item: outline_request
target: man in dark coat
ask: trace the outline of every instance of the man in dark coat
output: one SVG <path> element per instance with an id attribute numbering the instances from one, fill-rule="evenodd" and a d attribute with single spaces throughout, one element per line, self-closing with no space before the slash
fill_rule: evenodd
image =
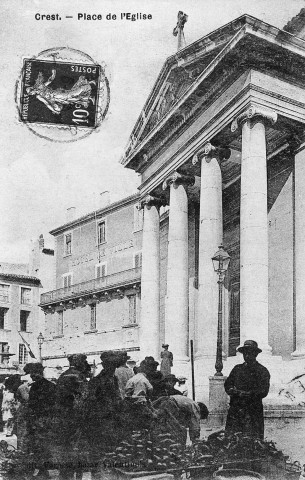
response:
<path id="1" fill-rule="evenodd" d="M 87 377 L 90 367 L 87 361 L 87 356 L 83 354 L 73 354 L 68 357 L 70 367 L 59 376 L 56 386 L 57 435 L 57 444 L 59 448 L 57 454 L 57 461 L 60 465 L 60 480 L 73 478 L 73 473 L 76 472 L 77 479 L 82 477 L 82 469 L 81 464 L 86 462 L 85 454 L 86 446 L 86 405 L 88 393 L 88 384 Z"/>
<path id="2" fill-rule="evenodd" d="M 152 356 L 146 356 L 143 362 L 145 362 L 145 372 L 146 376 L 153 388 L 151 399 L 154 400 L 164 395 L 164 381 L 163 383 L 164 378 L 163 374 L 157 368 L 159 364 Z"/>
<path id="3" fill-rule="evenodd" d="M 39 478 L 48 478 L 47 465 L 50 461 L 51 451 L 51 447 L 53 443 L 53 425 L 55 401 L 55 385 L 51 382 L 44 378 L 43 373 L 44 368 L 41 363 L 30 363 L 25 365 L 24 370 L 25 374 L 30 374 L 33 382 L 29 391 L 28 406 L 28 420 L 27 424 L 29 449 L 33 456 L 35 467 L 39 469 Z"/>
<path id="4" fill-rule="evenodd" d="M 255 437 L 264 438 L 264 427 L 263 406 L 262 399 L 268 395 L 270 383 L 270 375 L 268 369 L 256 361 L 257 355 L 262 351 L 254 340 L 246 340 L 243 346 L 238 348 L 238 351 L 242 353 L 244 358 L 244 363 L 235 366 L 229 375 L 224 385 L 226 393 L 230 396 L 230 405 L 227 418 L 226 427 L 226 432 L 231 433 L 241 432 L 245 435 Z"/>
<path id="5" fill-rule="evenodd" d="M 122 356 L 120 352 L 110 351 L 105 351 L 100 356 L 103 366 L 103 370 L 95 377 L 89 381 L 89 396 L 88 419 L 88 436 L 90 443 L 90 463 L 97 466 L 91 468 L 91 477 L 100 479 L 101 477 L 97 464 L 102 461 L 104 454 L 114 449 L 118 443 L 121 435 L 121 414 L 123 403 L 120 391 L 117 377 L 115 375 L 115 371 L 122 361 Z"/>

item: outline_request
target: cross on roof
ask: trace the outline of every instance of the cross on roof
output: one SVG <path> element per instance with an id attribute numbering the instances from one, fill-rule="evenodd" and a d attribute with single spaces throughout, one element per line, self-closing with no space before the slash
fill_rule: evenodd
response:
<path id="1" fill-rule="evenodd" d="M 184 26 L 188 19 L 188 15 L 181 11 L 178 12 L 177 24 L 173 31 L 173 35 L 178 37 L 178 45 L 177 49 L 178 51 L 186 46 L 186 44 L 183 30 Z"/>

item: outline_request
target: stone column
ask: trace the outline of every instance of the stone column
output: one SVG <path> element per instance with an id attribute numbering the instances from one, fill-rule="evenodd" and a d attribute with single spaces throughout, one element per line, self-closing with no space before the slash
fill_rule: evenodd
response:
<path id="1" fill-rule="evenodd" d="M 217 148 L 208 143 L 195 155 L 192 162 L 195 166 L 201 156 L 201 175 L 200 208 L 199 251 L 198 301 L 195 343 L 195 355 L 197 361 L 199 359 L 212 360 L 215 365 L 217 338 L 218 298 L 218 277 L 213 269 L 212 258 L 222 243 L 223 237 L 222 200 L 222 179 L 220 167 L 218 160 L 219 155 L 224 149 Z M 231 150 L 227 149 L 225 157 L 229 158 Z M 209 374 L 214 373 L 209 370 Z"/>
<path id="2" fill-rule="evenodd" d="M 265 122 L 270 121 L 275 123 L 277 119 L 276 113 L 258 106 L 252 105 L 232 123 L 231 129 L 233 132 L 242 124 L 242 148 L 241 181 L 240 226 L 240 330 L 241 344 L 247 339 L 256 340 L 264 353 L 271 353 L 271 348 L 268 343 L 268 227 L 267 204 L 267 172 L 266 149 Z"/>
<path id="3" fill-rule="evenodd" d="M 188 353 L 188 279 L 189 275 L 188 268 L 188 200 L 185 185 L 194 185 L 195 177 L 189 177 L 175 172 L 165 180 L 163 184 L 164 191 L 170 185 L 170 200 L 169 221 L 168 244 L 167 285 L 167 290 L 165 306 L 165 340 L 169 345 L 169 350 L 173 353 L 174 359 L 174 372 L 186 372 L 186 366 L 189 360 Z"/>
<path id="4" fill-rule="evenodd" d="M 304 183 L 305 175 L 305 142 L 295 150 L 295 162 L 294 167 L 295 189 L 294 193 L 295 199 L 295 282 L 295 322 L 296 348 L 292 355 L 293 358 L 305 358 L 305 187 Z"/>
<path id="5" fill-rule="evenodd" d="M 222 243 L 223 239 L 222 194 L 222 176 L 219 161 L 230 157 L 230 150 L 226 148 L 214 147 L 209 141 L 193 158 L 192 162 L 194 166 L 201 160 L 200 216 L 199 241 L 198 304 L 197 308 L 195 332 L 195 359 L 196 381 L 196 392 L 197 398 L 208 401 L 207 395 L 209 394 L 209 402 L 211 410 L 215 408 L 215 401 L 211 401 L 211 397 L 220 399 L 218 389 L 215 393 L 215 385 L 220 385 L 216 378 L 214 383 L 209 385 L 209 376 L 214 374 L 215 370 L 216 351 L 217 347 L 218 315 L 218 277 L 213 268 L 212 258 Z"/>
<path id="6" fill-rule="evenodd" d="M 155 358 L 159 358 L 160 343 L 159 338 L 160 334 L 159 317 L 159 285 L 160 263 L 159 254 L 160 256 L 159 233 L 160 222 L 159 215 L 159 208 L 161 201 L 151 196 L 148 196 L 140 202 L 140 207 L 144 209 L 144 215 L 142 245 L 142 263 L 141 286 L 141 311 L 140 336 L 139 340 L 140 346 L 140 355 L 143 360 L 145 356 L 152 356 Z"/>

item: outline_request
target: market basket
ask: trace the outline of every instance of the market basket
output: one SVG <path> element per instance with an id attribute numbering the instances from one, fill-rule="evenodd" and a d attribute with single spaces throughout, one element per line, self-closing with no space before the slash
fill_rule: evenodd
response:
<path id="1" fill-rule="evenodd" d="M 224 470 L 226 469 L 221 469 L 213 473 L 213 478 L 219 480 L 265 480 L 265 477 L 258 473 L 253 471 L 241 469 L 232 469 Z"/>

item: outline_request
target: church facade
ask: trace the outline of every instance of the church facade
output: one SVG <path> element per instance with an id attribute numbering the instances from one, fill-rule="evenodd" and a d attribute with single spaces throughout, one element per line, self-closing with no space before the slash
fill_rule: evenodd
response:
<path id="1" fill-rule="evenodd" d="M 256 340 L 263 351 L 259 359 L 270 370 L 272 382 L 271 397 L 278 392 L 282 384 L 304 370 L 305 346 L 305 179 L 305 145 L 304 141 L 305 103 L 304 84 L 305 42 L 296 35 L 276 28 L 248 15 L 244 15 L 181 50 L 167 59 L 133 130 L 121 164 L 141 175 L 141 183 L 137 194 L 67 223 L 53 230 L 56 243 L 56 281 L 52 290 L 42 295 L 40 304 L 46 315 L 45 341 L 42 347 L 43 361 L 46 366 L 67 366 L 67 354 L 85 352 L 90 363 L 99 363 L 99 352 L 110 349 L 128 350 L 132 359 L 138 361 L 150 354 L 160 361 L 161 344 L 168 343 L 174 358 L 173 372 L 191 378 L 191 339 L 194 346 L 194 358 L 196 399 L 208 401 L 209 379 L 215 372 L 218 320 L 218 277 L 213 268 L 212 258 L 222 243 L 231 258 L 224 284 L 222 311 L 222 341 L 224 376 L 242 359 L 235 349 L 247 339 Z"/>
<path id="2" fill-rule="evenodd" d="M 211 259 L 222 243 L 232 259 L 224 284 L 223 320 L 223 343 L 224 375 L 240 360 L 235 348 L 247 339 L 256 340 L 262 350 L 261 360 L 270 370 L 275 391 L 284 379 L 291 378 L 298 369 L 303 370 L 305 351 L 305 242 L 304 238 L 305 216 L 305 145 L 304 141 L 305 103 L 304 82 L 305 42 L 291 33 L 276 28 L 248 15 L 244 15 L 186 47 L 167 59 L 133 130 L 121 164 L 140 174 L 139 201 L 144 213 L 142 245 L 141 316 L 139 335 L 140 352 L 158 357 L 162 342 L 168 343 L 174 357 L 174 372 L 190 374 L 190 340 L 194 340 L 196 397 L 206 399 L 209 376 L 214 374 L 217 338 L 218 285 Z M 169 209 L 168 216 L 160 225 L 160 208 L 166 204 Z"/>

